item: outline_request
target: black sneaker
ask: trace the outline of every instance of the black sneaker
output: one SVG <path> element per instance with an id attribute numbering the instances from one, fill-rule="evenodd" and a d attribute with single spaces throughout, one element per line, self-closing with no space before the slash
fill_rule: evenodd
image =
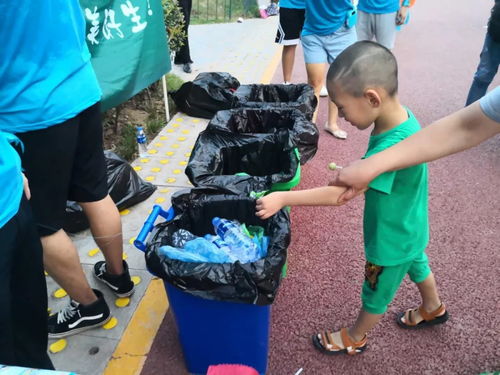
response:
<path id="1" fill-rule="evenodd" d="M 94 277 L 108 286 L 116 296 L 121 297 L 128 297 L 134 293 L 134 284 L 131 280 L 127 263 L 124 260 L 123 263 L 124 272 L 120 275 L 114 275 L 107 273 L 106 269 L 106 265 L 105 261 L 98 261 L 94 266 Z"/>
<path id="2" fill-rule="evenodd" d="M 98 298 L 97 301 L 89 305 L 83 305 L 73 300 L 62 310 L 48 318 L 48 324 L 49 338 L 60 338 L 76 334 L 95 327 L 101 326 L 107 322 L 111 317 L 109 308 L 104 299 L 103 295 L 100 291 L 93 289 L 94 292 Z"/>

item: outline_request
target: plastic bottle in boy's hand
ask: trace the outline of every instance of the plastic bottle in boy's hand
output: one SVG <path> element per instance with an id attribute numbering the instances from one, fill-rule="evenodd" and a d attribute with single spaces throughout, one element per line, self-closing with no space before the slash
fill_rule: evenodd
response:
<path id="1" fill-rule="evenodd" d="M 212 221 L 216 234 L 220 236 L 225 243 L 230 247 L 233 254 L 240 262 L 245 263 L 255 261 L 258 257 L 256 245 L 253 242 L 241 229 L 240 225 L 236 222 L 231 221 L 223 218 L 213 217 Z"/>

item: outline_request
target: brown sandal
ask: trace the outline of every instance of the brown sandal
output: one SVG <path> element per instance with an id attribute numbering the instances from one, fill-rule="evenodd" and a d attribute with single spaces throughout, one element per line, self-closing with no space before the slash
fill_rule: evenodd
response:
<path id="1" fill-rule="evenodd" d="M 331 331 L 322 332 L 312 337 L 313 345 L 321 352 L 325 354 L 332 355 L 343 353 L 353 355 L 363 352 L 367 347 L 367 335 L 361 340 L 357 342 L 353 342 L 349 336 L 346 328 L 342 328 L 340 332 L 342 341 L 344 348 L 340 348 L 339 346 L 334 343 Z"/>
<path id="2" fill-rule="evenodd" d="M 410 329 L 420 328 L 444 323 L 449 319 L 449 315 L 443 302 L 440 306 L 432 312 L 428 312 L 421 306 L 417 309 L 411 309 L 399 314 L 396 320 L 398 325 L 403 328 Z M 423 319 L 423 320 L 417 323 L 413 320 L 414 314 L 418 311 Z M 402 321 L 403 316 L 405 318 L 405 322 Z"/>

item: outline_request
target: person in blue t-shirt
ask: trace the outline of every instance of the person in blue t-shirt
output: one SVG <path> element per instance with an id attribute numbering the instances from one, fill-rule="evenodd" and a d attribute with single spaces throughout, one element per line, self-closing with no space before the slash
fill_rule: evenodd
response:
<path id="1" fill-rule="evenodd" d="M 42 249 L 29 204 L 29 192 L 26 182 L 25 195 L 23 191 L 23 180 L 20 157 L 12 144 L 18 144 L 18 150 L 22 148 L 17 138 L 10 134 L 0 131 L 0 185 L 2 189 L 0 196 L 0 364 L 35 368 L 54 369 L 47 352 L 47 290 L 43 268 Z"/>
<path id="2" fill-rule="evenodd" d="M 114 203 L 108 194 L 106 166 L 103 151 L 101 115 L 99 105 L 101 91 L 90 61 L 90 54 L 85 42 L 85 22 L 78 0 L 21 0 L 0 2 L 0 23 L 6 32 L 0 33 L 1 56 L 0 65 L 0 129 L 17 135 L 24 144 L 22 164 L 30 183 L 32 197 L 30 202 L 43 247 L 45 269 L 71 297 L 70 305 L 48 318 L 49 337 L 59 338 L 101 325 L 110 319 L 110 311 L 101 292 L 90 288 L 80 263 L 76 248 L 62 228 L 67 200 L 79 202 L 88 218 L 93 236 L 105 258 L 93 267 L 94 276 L 120 297 L 131 295 L 134 289 L 126 262 L 122 261 L 123 249 L 120 215 Z"/>
<path id="3" fill-rule="evenodd" d="M 282 56 L 282 67 L 284 84 L 290 84 L 291 80 L 295 57 L 296 48 L 300 40 L 300 36 L 303 26 L 305 18 L 305 0 L 280 0 L 279 23 L 275 42 L 279 44 L 283 45 Z"/>
<path id="4" fill-rule="evenodd" d="M 358 7 L 358 18 L 356 26 L 358 40 L 371 40 L 375 39 L 378 43 L 390 49 L 394 48 L 397 27 L 406 23 L 408 15 L 408 10 L 410 6 L 410 0 L 404 0 L 400 2 L 400 0 L 359 0 Z"/>
<path id="5" fill-rule="evenodd" d="M 301 39 L 309 84 L 313 87 L 318 98 L 325 81 L 325 64 L 331 64 L 342 51 L 356 41 L 356 34 L 354 24 L 354 7 L 350 0 L 305 0 L 305 7 L 306 11 L 304 26 L 301 35 Z M 328 118 L 324 129 L 335 137 L 344 140 L 347 136 L 345 131 L 340 129 L 338 123 L 338 109 L 332 101 L 328 99 Z M 316 123 L 317 109 L 312 121 Z"/>

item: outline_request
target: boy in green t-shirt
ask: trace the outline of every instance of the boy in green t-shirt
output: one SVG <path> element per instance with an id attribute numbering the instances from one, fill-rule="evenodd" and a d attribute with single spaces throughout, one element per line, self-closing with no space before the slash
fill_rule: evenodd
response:
<path id="1" fill-rule="evenodd" d="M 425 249 L 429 240 L 427 205 L 427 165 L 422 164 L 409 168 L 384 173 L 372 181 L 365 193 L 364 228 L 364 237 L 366 261 L 365 280 L 362 290 L 362 308 L 354 325 L 336 332 L 326 331 L 312 337 L 316 348 L 327 354 L 347 353 L 353 355 L 361 352 L 367 348 L 367 334 L 380 320 L 407 273 L 416 284 L 422 299 L 422 304 L 419 308 L 408 310 L 397 317 L 397 323 L 403 328 L 414 328 L 444 323 L 448 318 L 448 314 L 438 295 L 434 277 L 429 267 Z M 362 41 L 354 44 L 343 51 L 331 65 L 326 79 L 330 97 L 339 109 L 339 115 L 361 130 L 374 125 L 365 157 L 378 153 L 419 131 L 420 125 L 411 112 L 400 104 L 397 94 L 397 65 L 394 55 L 386 48 L 374 42 Z M 265 220 L 284 206 L 305 205 L 338 205 L 338 199 L 346 188 L 335 186 L 327 186 L 307 190 L 271 193 L 257 201 L 257 216 Z"/>

